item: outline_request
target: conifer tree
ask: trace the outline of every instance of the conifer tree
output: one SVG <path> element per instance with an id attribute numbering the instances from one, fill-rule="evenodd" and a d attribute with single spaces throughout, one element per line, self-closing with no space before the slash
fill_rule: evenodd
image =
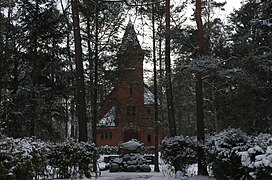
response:
<path id="1" fill-rule="evenodd" d="M 9 37 L 12 47 L 10 53 L 10 66 L 13 71 L 6 72 L 6 76 L 13 77 L 9 82 L 11 88 L 6 88 L 6 92 L 13 91 L 8 95 L 7 112 L 5 122 L 5 133 L 10 136 L 18 137 L 25 136 L 36 136 L 43 139 L 52 139 L 61 137 L 61 133 L 58 129 L 64 119 L 63 112 L 63 107 L 61 103 L 62 98 L 66 95 L 66 86 L 65 82 L 67 75 L 64 69 L 65 63 L 61 58 L 62 48 L 59 46 L 62 41 L 62 35 L 64 31 L 62 24 L 63 20 L 61 15 L 56 7 L 55 1 L 31 1 L 24 0 L 18 2 L 12 1 L 15 9 L 19 11 L 10 11 L 10 21 L 9 25 L 11 35 Z"/>

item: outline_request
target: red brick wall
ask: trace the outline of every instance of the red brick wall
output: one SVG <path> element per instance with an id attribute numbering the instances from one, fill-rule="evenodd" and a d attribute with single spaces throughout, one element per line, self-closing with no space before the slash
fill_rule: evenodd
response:
<path id="1" fill-rule="evenodd" d="M 147 146 L 154 145 L 154 139 L 153 116 L 154 112 L 153 107 L 147 106 L 144 105 L 144 93 L 143 70 L 143 63 L 144 57 L 141 48 L 137 46 L 129 46 L 123 54 L 119 54 L 117 58 L 118 64 L 118 82 L 112 93 L 108 96 L 106 101 L 102 105 L 99 113 L 101 118 L 110 110 L 112 106 L 116 106 L 116 127 L 104 127 L 98 128 L 97 133 L 97 146 L 109 145 L 112 146 L 118 145 L 121 142 L 126 140 L 130 137 L 135 137 Z M 127 109 L 128 105 L 135 108 L 135 114 L 127 114 Z M 105 138 L 105 134 L 112 134 L 111 138 L 109 137 Z M 151 137 L 147 138 L 149 134 Z M 137 131 L 134 134 L 133 131 Z"/>

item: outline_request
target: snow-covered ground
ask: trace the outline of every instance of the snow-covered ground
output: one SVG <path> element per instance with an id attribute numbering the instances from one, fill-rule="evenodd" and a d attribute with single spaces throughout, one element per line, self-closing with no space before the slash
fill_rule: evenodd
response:
<path id="1" fill-rule="evenodd" d="M 131 179 L 140 180 L 146 179 L 153 180 L 168 180 L 175 179 L 172 177 L 166 177 L 161 173 L 152 172 L 146 173 L 136 173 L 138 172 L 130 173 L 126 172 L 110 173 L 107 171 L 108 172 L 103 172 L 101 173 L 101 177 L 97 178 L 100 180 L 133 180 Z"/>
<path id="2" fill-rule="evenodd" d="M 213 178 L 201 176 L 195 176 L 187 178 L 185 177 L 173 177 L 165 175 L 161 172 L 157 172 L 141 173 L 131 173 L 125 172 L 113 173 L 109 173 L 108 171 L 106 172 L 102 172 L 101 177 L 98 177 L 98 180 L 146 180 L 144 179 L 153 180 L 174 180 L 178 179 L 191 180 L 214 180 Z"/>
<path id="3" fill-rule="evenodd" d="M 153 172 L 155 171 L 149 172 L 123 172 L 111 173 L 108 171 L 103 171 L 100 176 L 96 178 L 92 178 L 92 179 L 103 180 L 178 180 L 176 179 L 183 180 L 215 180 L 214 178 L 210 177 L 203 176 L 199 176 L 185 177 L 179 174 L 171 176 L 168 174 L 164 174 L 164 172 Z M 81 180 L 89 180 L 88 178 L 84 178 Z"/>
<path id="4" fill-rule="evenodd" d="M 108 171 L 102 171 L 100 176 L 96 179 L 101 180 L 147 180 L 145 179 L 152 180 L 175 180 L 179 179 L 186 180 L 215 180 L 214 178 L 201 176 L 195 176 L 196 172 L 196 165 L 190 167 L 187 172 L 189 177 L 184 176 L 180 173 L 174 174 L 174 169 L 168 165 L 164 164 L 160 159 L 160 172 L 154 172 L 154 165 L 150 165 L 152 170 L 151 172 L 123 172 L 111 173 L 107 170 Z M 104 168 L 106 164 L 102 161 L 103 157 L 103 155 L 99 161 L 99 164 L 100 168 Z"/>

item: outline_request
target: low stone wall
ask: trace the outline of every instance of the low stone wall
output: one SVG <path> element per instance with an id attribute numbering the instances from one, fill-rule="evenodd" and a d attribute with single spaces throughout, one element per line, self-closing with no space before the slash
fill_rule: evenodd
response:
<path id="1" fill-rule="evenodd" d="M 110 165 L 109 171 L 112 172 L 126 171 L 127 172 L 150 172 L 151 170 L 150 166 L 149 166 L 147 161 L 142 154 L 138 153 L 129 153 L 131 154 L 126 154 L 117 158 L 113 159 L 113 160 Z"/>
<path id="2" fill-rule="evenodd" d="M 119 148 L 120 156 L 116 158 L 112 159 L 111 163 L 110 161 L 109 171 L 112 172 L 126 171 L 127 172 L 150 172 L 151 170 L 150 165 L 149 167 L 149 162 L 142 153 L 143 151 L 143 145 L 136 140 L 130 140 L 132 141 L 125 142 L 121 144 L 120 144 Z"/>

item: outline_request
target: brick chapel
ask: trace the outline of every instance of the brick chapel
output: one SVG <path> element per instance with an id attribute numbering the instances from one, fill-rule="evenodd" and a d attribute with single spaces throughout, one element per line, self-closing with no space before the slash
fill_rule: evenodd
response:
<path id="1" fill-rule="evenodd" d="M 137 139 L 146 146 L 154 146 L 154 95 L 144 83 L 143 78 L 143 66 L 144 54 L 139 43 L 133 24 L 129 22 L 126 28 L 119 51 L 117 55 L 117 66 L 118 80 L 115 87 L 106 98 L 106 99 L 101 105 L 99 111 L 99 121 L 97 125 L 97 136 L 96 138 L 97 146 L 102 146 L 107 145 L 112 146 L 116 146 L 120 143 L 133 139 Z"/>

